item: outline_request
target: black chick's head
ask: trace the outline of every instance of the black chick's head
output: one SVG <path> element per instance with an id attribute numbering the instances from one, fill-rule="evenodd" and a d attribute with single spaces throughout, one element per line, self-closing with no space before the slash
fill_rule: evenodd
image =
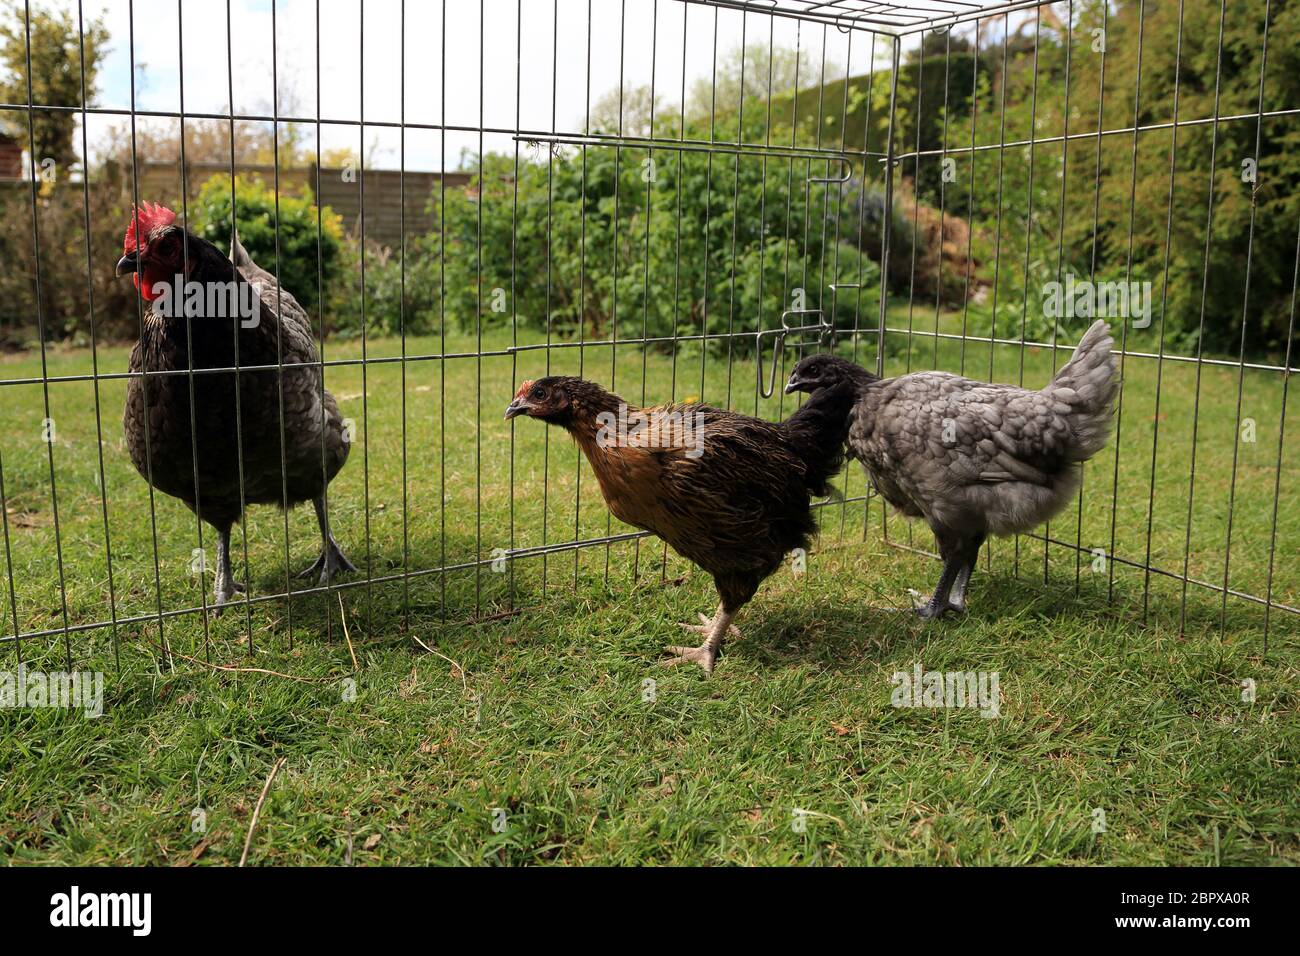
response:
<path id="1" fill-rule="evenodd" d="M 799 391 L 811 393 L 821 388 L 830 387 L 840 382 L 847 381 L 862 383 L 874 380 L 875 376 L 849 360 L 826 354 L 816 354 L 801 360 L 793 369 L 785 389 L 787 394 Z"/>

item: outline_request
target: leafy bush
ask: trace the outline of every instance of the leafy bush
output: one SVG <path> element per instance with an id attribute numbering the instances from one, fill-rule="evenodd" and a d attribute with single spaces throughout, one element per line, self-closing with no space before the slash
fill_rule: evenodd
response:
<path id="1" fill-rule="evenodd" d="M 869 288 L 879 280 L 854 247 L 836 240 L 838 218 L 840 239 L 857 238 L 858 209 L 840 187 L 809 181 L 828 174 L 826 162 L 729 155 L 588 147 L 585 152 L 535 158 L 487 154 L 467 191 L 448 192 L 441 209 L 434 198 L 434 216 L 445 221 L 447 312 L 461 327 L 512 320 L 564 334 L 604 338 L 750 332 L 779 325 L 781 313 L 801 297 L 811 307 L 830 303 L 829 283 L 859 281 L 859 272 L 871 272 L 862 283 Z M 764 111 L 756 106 L 745 110 L 747 141 L 761 140 Z M 838 321 L 851 323 L 856 297 L 841 290 L 837 298 Z M 708 131 L 686 122 L 686 138 L 707 138 Z M 436 236 L 422 246 L 426 255 L 438 256 Z M 735 339 L 736 350 L 752 349 L 752 339 Z"/>
<path id="2" fill-rule="evenodd" d="M 438 247 L 437 234 L 408 241 L 406 270 L 403 275 L 400 250 L 393 250 L 367 239 L 365 246 L 365 300 L 361 295 L 361 245 L 356 237 L 348 235 L 343 242 L 336 279 L 327 291 L 327 305 L 323 312 L 329 328 L 346 338 L 360 336 L 361 318 L 364 313 L 367 333 L 378 335 L 417 335 L 434 333 L 440 329 L 440 305 Z"/>
<path id="3" fill-rule="evenodd" d="M 120 165 L 106 161 L 97 172 L 84 195 L 81 183 L 44 184 L 38 192 L 35 208 L 39 238 L 41 323 L 37 316 L 37 251 L 32 228 L 33 203 L 28 182 L 12 182 L 0 187 L 0 219 L 7 227 L 0 231 L 0 257 L 13 266 L 0 273 L 0 349 L 33 343 L 42 323 L 47 339 L 64 339 L 79 344 L 89 344 L 93 304 L 94 330 L 99 341 L 132 338 L 138 330 L 137 295 L 129 281 L 115 277 L 113 266 L 122 253 L 123 235 L 130 218 L 130 182 Z M 89 204 L 90 254 L 88 262 L 86 243 L 86 200 Z"/>
<path id="4" fill-rule="evenodd" d="M 341 218 L 328 207 L 321 208 L 319 230 L 317 210 L 310 192 L 306 187 L 297 195 L 281 192 L 278 205 L 279 241 L 277 258 L 277 209 L 275 192 L 258 178 L 235 177 L 235 197 L 240 241 L 259 265 L 278 276 L 284 288 L 291 292 L 310 312 L 319 306 L 318 274 L 327 288 L 338 279 L 340 254 L 344 239 Z M 218 175 L 206 180 L 189 209 L 192 232 L 225 250 L 230 246 L 231 192 L 229 177 Z"/>

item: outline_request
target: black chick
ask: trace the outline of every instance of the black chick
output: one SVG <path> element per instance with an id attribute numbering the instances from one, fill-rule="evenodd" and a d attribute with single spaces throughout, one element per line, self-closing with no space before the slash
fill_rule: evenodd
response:
<path id="1" fill-rule="evenodd" d="M 522 383 L 505 416 L 527 415 L 568 430 L 590 462 L 608 507 L 621 521 L 652 532 L 713 576 L 721 601 L 713 618 L 702 625 L 681 625 L 705 635 L 701 647 L 667 647 L 675 664 L 690 659 L 710 674 L 735 614 L 753 597 L 761 582 L 778 569 L 786 552 L 807 547 L 816 531 L 809 497 L 829 494 L 828 481 L 841 467 L 854 389 L 847 383 L 818 392 L 786 421 L 774 423 L 705 405 L 691 404 L 638 409 L 593 383 L 578 378 L 555 376 Z"/>
<path id="2" fill-rule="evenodd" d="M 1105 321 L 1097 321 L 1085 332 L 1071 359 L 1040 392 L 1004 384 L 988 384 L 937 371 L 925 371 L 882 380 L 850 361 L 830 355 L 815 355 L 802 360 L 793 370 L 785 391 L 812 391 L 839 382 L 853 382 L 859 397 L 852 411 L 848 439 L 851 453 L 861 462 L 881 497 L 905 515 L 924 518 L 934 532 L 944 566 L 933 597 L 916 612 L 928 618 L 966 610 L 966 586 L 986 536 L 1024 533 L 1061 511 L 1077 488 L 1081 464 L 1104 447 L 1109 433 L 1111 406 L 1119 385 L 1111 338 Z"/>
<path id="3" fill-rule="evenodd" d="M 275 278 L 254 264 L 237 240 L 229 260 L 212 244 L 183 230 L 171 209 L 146 203 L 137 210 L 128 228 L 116 275 L 129 274 L 150 306 L 144 316 L 142 333 L 130 356 L 131 373 L 170 373 L 129 378 L 123 424 L 133 464 L 155 489 L 179 499 L 218 531 L 215 612 L 246 587 L 233 579 L 230 554 L 231 528 L 242 516 L 242 504 L 274 504 L 287 508 L 309 500 L 314 504 L 322 538 L 321 556 L 300 577 L 318 576 L 323 585 L 338 571 L 356 571 L 330 534 L 324 490 L 346 462 L 351 446 L 334 396 L 322 389 L 318 355 L 307 313 L 287 290 L 278 289 Z M 193 374 L 193 433 L 191 427 L 189 355 L 196 370 L 234 368 L 238 354 L 238 432 L 235 372 Z M 247 367 L 275 366 L 281 357 L 286 368 L 243 371 Z M 242 457 L 243 503 L 240 493 Z"/>

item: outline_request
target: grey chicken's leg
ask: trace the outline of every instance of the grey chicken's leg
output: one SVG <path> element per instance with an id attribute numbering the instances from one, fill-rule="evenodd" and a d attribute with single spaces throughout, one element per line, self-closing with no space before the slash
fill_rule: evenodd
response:
<path id="1" fill-rule="evenodd" d="M 946 558 L 935 592 L 928 603 L 916 608 L 916 612 L 921 618 L 930 619 L 940 617 L 949 610 L 959 610 L 949 601 L 949 595 L 964 566 L 964 557 L 960 555 L 952 555 Z"/>
<path id="2" fill-rule="evenodd" d="M 234 580 L 231 564 L 230 548 L 231 529 L 228 525 L 225 529 L 218 529 L 217 558 L 215 589 L 214 616 L 221 616 L 224 605 L 228 603 L 236 593 L 241 593 L 247 590 L 245 585 Z"/>
<path id="3" fill-rule="evenodd" d="M 963 563 L 955 579 L 949 594 L 948 601 L 950 607 L 957 612 L 964 612 L 966 608 L 966 589 L 974 566 L 969 563 Z"/>
<path id="4" fill-rule="evenodd" d="M 710 624 L 701 627 L 705 634 L 705 640 L 699 647 L 667 646 L 664 650 L 676 656 L 663 662 L 666 667 L 688 661 L 696 662 L 704 671 L 706 675 L 711 676 L 717 656 L 720 650 L 723 640 L 729 629 L 738 634 L 731 624 L 733 615 L 727 612 L 721 602 Z M 696 625 L 683 625 L 694 630 Z"/>
<path id="5" fill-rule="evenodd" d="M 964 613 L 966 588 L 984 538 L 980 535 L 964 542 L 940 542 L 940 551 L 944 561 L 944 566 L 934 593 L 928 603 L 916 608 L 916 613 L 923 618 L 930 619 L 943 616 L 946 612 Z"/>
<path id="6" fill-rule="evenodd" d="M 346 557 L 330 532 L 324 498 L 321 496 L 314 499 L 314 506 L 322 538 L 322 551 L 316 562 L 297 576 L 301 578 L 310 578 L 319 574 L 318 583 L 322 586 L 327 584 L 337 572 L 356 572 L 357 568 Z"/>
<path id="7" fill-rule="evenodd" d="M 984 535 L 980 535 L 968 543 L 964 551 L 964 563 L 954 583 L 949 596 L 949 605 L 959 613 L 964 613 L 966 609 L 966 591 L 970 577 L 977 564 L 979 552 L 985 538 Z"/>

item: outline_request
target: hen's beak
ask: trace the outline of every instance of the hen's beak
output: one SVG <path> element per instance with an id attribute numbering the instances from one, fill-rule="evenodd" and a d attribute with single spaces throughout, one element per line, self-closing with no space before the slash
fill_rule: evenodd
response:
<path id="1" fill-rule="evenodd" d="M 138 253 L 133 251 L 124 255 L 116 264 L 116 276 L 120 277 L 127 274 L 136 273 L 138 266 Z"/>
<path id="2" fill-rule="evenodd" d="M 803 382 L 796 373 L 792 373 L 788 382 L 784 390 L 787 395 L 798 390 L 804 384 Z"/>
<path id="3" fill-rule="evenodd" d="M 509 420 L 527 412 L 529 407 L 524 399 L 520 398 L 516 398 L 508 406 L 505 412 L 504 420 Z"/>

